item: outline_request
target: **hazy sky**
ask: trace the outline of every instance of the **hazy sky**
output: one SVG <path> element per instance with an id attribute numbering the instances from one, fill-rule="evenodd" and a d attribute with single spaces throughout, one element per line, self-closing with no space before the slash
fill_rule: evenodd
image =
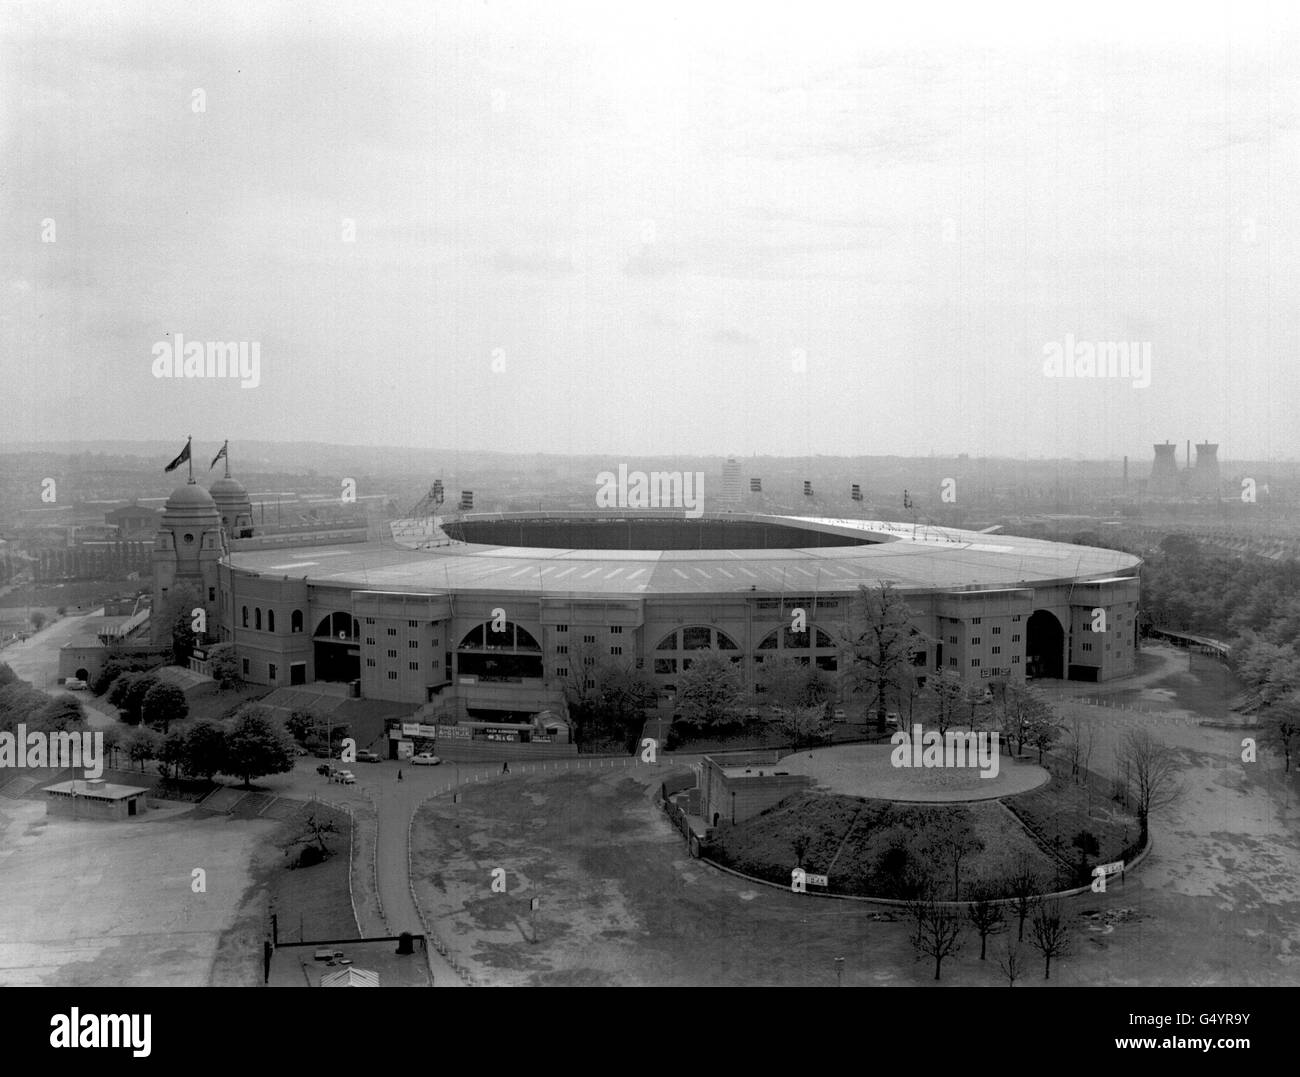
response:
<path id="1" fill-rule="evenodd" d="M 1047 5 L 593 4 L 74 2 L 0 6 L 0 440 L 183 436 L 626 454 L 753 452 L 1149 456 L 1152 440 L 1218 440 L 1227 459 L 1300 455 L 1300 136 L 1300 52 L 1292 6 L 1088 4 L 1067 16 Z M 179 333 L 189 340 L 258 342 L 261 383 L 155 378 L 153 346 Z M 1072 340 L 1150 345 L 1150 380 L 1045 375 L 1045 348 Z"/>

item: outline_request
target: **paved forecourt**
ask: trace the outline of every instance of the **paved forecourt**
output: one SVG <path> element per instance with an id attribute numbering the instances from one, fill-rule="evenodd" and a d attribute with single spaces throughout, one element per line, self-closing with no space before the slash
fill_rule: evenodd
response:
<path id="1" fill-rule="evenodd" d="M 996 757 L 997 770 L 987 767 L 990 776 L 984 777 L 974 754 L 966 767 L 895 767 L 891 759 L 895 749 L 889 744 L 856 744 L 798 752 L 780 759 L 780 769 L 814 778 L 818 791 L 886 800 L 941 803 L 995 799 L 1025 792 L 1045 783 L 1049 777 L 1048 770 L 1034 764 L 1015 761 L 1004 754 Z"/>

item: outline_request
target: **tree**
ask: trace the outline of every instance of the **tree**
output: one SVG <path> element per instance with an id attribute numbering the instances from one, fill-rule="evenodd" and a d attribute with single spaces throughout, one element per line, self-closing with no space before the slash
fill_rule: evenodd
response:
<path id="1" fill-rule="evenodd" d="M 1148 835 L 1150 815 L 1177 802 L 1184 792 L 1175 755 L 1171 749 L 1158 743 L 1146 730 L 1131 730 L 1126 736 L 1120 751 L 1120 760 L 1127 776 L 1126 783 L 1137 813 L 1140 829 L 1139 843 L 1145 845 Z"/>
<path id="2" fill-rule="evenodd" d="M 315 713 L 307 709 L 300 708 L 291 712 L 284 722 L 284 729 L 300 744 L 304 744 L 316 734 L 317 729 L 322 723 Z"/>
<path id="3" fill-rule="evenodd" d="M 53 697 L 31 717 L 29 724 L 31 728 L 44 732 L 81 730 L 86 728 L 85 712 L 81 701 L 71 695 L 62 695 Z"/>
<path id="4" fill-rule="evenodd" d="M 960 869 L 962 861 L 971 854 L 982 851 L 985 845 L 971 826 L 969 809 L 953 807 L 943 812 L 932 820 L 921 834 L 921 849 L 930 859 L 943 863 L 952 872 L 953 888 L 953 900 L 960 900 Z"/>
<path id="5" fill-rule="evenodd" d="M 37 610 L 31 612 L 29 620 L 34 632 L 39 632 L 47 622 L 47 617 L 44 612 Z"/>
<path id="6" fill-rule="evenodd" d="M 226 642 L 213 645 L 207 649 L 207 662 L 210 673 L 221 690 L 237 688 L 241 683 L 238 658 L 233 643 Z"/>
<path id="7" fill-rule="evenodd" d="M 1014 987 L 1016 980 L 1020 978 L 1023 970 L 1023 963 L 1019 946 L 1012 943 L 1008 936 L 1004 946 L 997 956 L 997 963 L 1002 974 L 1007 978 L 1009 987 Z"/>
<path id="8" fill-rule="evenodd" d="M 130 761 L 139 765 L 139 769 L 143 772 L 145 762 L 156 759 L 161 746 L 162 738 L 160 734 L 146 727 L 140 727 L 130 731 L 127 735 L 123 745 L 127 756 Z"/>
<path id="9" fill-rule="evenodd" d="M 889 701 L 898 693 L 905 677 L 911 676 L 911 666 L 921 638 L 912 632 L 911 624 L 917 615 L 891 583 L 885 582 L 880 588 L 861 586 L 853 601 L 849 619 L 840 629 L 840 642 L 849 655 L 845 675 L 853 690 L 866 693 L 868 710 L 876 710 L 878 732 L 884 732 Z"/>
<path id="10" fill-rule="evenodd" d="M 1300 746 L 1300 703 L 1295 696 L 1290 696 L 1265 710 L 1261 718 L 1263 729 L 1263 742 L 1281 751 L 1284 759 L 1284 773 L 1290 773 L 1292 755 Z"/>
<path id="11" fill-rule="evenodd" d="M 914 922 L 914 930 L 911 942 L 919 954 L 933 958 L 935 971 L 934 979 L 939 981 L 943 959 L 959 951 L 961 943 L 962 920 L 959 911 L 935 901 L 927 895 L 909 902 L 908 907 Z"/>
<path id="12" fill-rule="evenodd" d="M 691 660 L 691 666 L 678 679 L 678 709 L 687 720 L 704 724 L 719 724 L 727 721 L 741 697 L 743 690 L 739 669 L 726 655 L 713 651 L 697 651 Z"/>
<path id="13" fill-rule="evenodd" d="M 1044 751 L 1054 743 L 1060 733 L 1060 728 L 1054 717 L 1051 706 L 1040 700 L 1041 706 L 1036 706 L 1031 709 L 1025 734 L 1025 740 L 1038 750 L 1038 764 L 1041 765 Z"/>
<path id="14" fill-rule="evenodd" d="M 122 726 L 112 725 L 102 729 L 104 750 L 107 766 L 111 769 L 117 769 L 118 763 L 118 757 L 122 746 L 123 736 Z"/>
<path id="15" fill-rule="evenodd" d="M 757 685 L 762 697 L 756 701 L 778 709 L 808 708 L 824 704 L 830 698 L 832 685 L 829 676 L 815 664 L 788 657 L 767 657 L 757 668 Z"/>
<path id="16" fill-rule="evenodd" d="M 188 754 L 187 734 L 185 730 L 179 726 L 164 733 L 156 755 L 161 770 L 165 778 L 176 777 L 187 760 Z"/>
<path id="17" fill-rule="evenodd" d="M 959 677 L 950 672 L 946 671 L 929 679 L 921 694 L 929 706 L 929 714 L 934 726 L 940 734 L 946 733 L 948 729 L 956 723 L 962 710 L 965 697 L 965 691 Z"/>
<path id="18" fill-rule="evenodd" d="M 182 689 L 170 682 L 158 681 L 145 693 L 141 706 L 141 716 L 145 724 L 153 728 L 160 728 L 165 735 L 169 730 L 172 721 L 182 721 L 188 717 L 188 702 Z"/>
<path id="19" fill-rule="evenodd" d="M 226 733 L 224 727 L 208 719 L 198 719 L 189 723 L 186 732 L 186 751 L 183 769 L 187 775 L 210 780 L 218 772 L 224 770 Z"/>
<path id="20" fill-rule="evenodd" d="M 1045 959 L 1045 980 L 1050 978 L 1050 967 L 1052 958 L 1066 956 L 1071 952 L 1071 934 L 1068 924 L 1064 918 L 1059 900 L 1040 902 L 1035 910 L 1031 924 L 1031 943 Z"/>
<path id="21" fill-rule="evenodd" d="M 1035 688 L 1010 683 L 1006 688 L 1001 717 L 1001 731 L 1008 744 L 1009 754 L 1018 755 L 1026 741 L 1030 740 L 1042 723 L 1049 723 L 1053 721 L 1050 708 Z"/>
<path id="22" fill-rule="evenodd" d="M 170 645 L 172 653 L 172 663 L 186 667 L 195 646 L 204 638 L 194 630 L 194 610 L 205 607 L 201 594 L 186 582 L 172 588 L 160 609 L 153 611 L 152 616 L 157 618 L 159 635 L 155 636 L 158 641 Z"/>
<path id="23" fill-rule="evenodd" d="M 245 788 L 251 788 L 252 777 L 288 772 L 292 769 L 295 757 L 292 745 L 265 708 L 246 704 L 236 714 L 226 732 L 223 771 L 241 779 Z"/>
<path id="24" fill-rule="evenodd" d="M 968 887 L 967 899 L 970 903 L 967 908 L 967 915 L 980 940 L 980 961 L 985 960 L 987 938 L 1005 919 L 1003 907 L 995 901 L 995 892 L 986 884 L 976 884 Z"/>
<path id="25" fill-rule="evenodd" d="M 816 704 L 809 706 L 798 706 L 774 709 L 773 722 L 783 735 L 791 740 L 794 749 L 798 750 L 800 744 L 809 745 L 821 742 L 825 739 L 830 722 L 828 718 L 826 704 Z"/>
<path id="26" fill-rule="evenodd" d="M 1037 901 L 1036 895 L 1043 884 L 1028 855 L 1021 855 L 1007 879 L 1008 886 L 1014 899 L 1014 907 L 1018 921 L 1018 941 L 1023 941 L 1025 921 L 1030 911 L 1034 908 Z"/>
<path id="27" fill-rule="evenodd" d="M 1083 830 L 1075 834 L 1071 844 L 1080 851 L 1080 860 L 1078 874 L 1079 881 L 1085 881 L 1089 878 L 1088 865 L 1088 857 L 1098 855 L 1100 851 L 1100 844 L 1098 839 L 1091 831 Z"/>
<path id="28" fill-rule="evenodd" d="M 966 714 L 969 731 L 975 731 L 981 720 L 982 711 L 992 703 L 990 690 L 979 684 L 969 684 L 962 691 L 961 703 Z"/>
<path id="29" fill-rule="evenodd" d="M 806 853 L 812 841 L 812 834 L 807 828 L 801 828 L 794 833 L 791 839 L 791 844 L 795 854 L 797 867 L 802 867 Z"/>
<path id="30" fill-rule="evenodd" d="M 118 680 L 126 679 L 123 688 L 115 692 L 115 688 L 110 688 L 109 700 L 121 710 L 123 719 L 127 724 L 138 725 L 142 720 L 144 699 L 155 686 L 161 683 L 152 673 L 136 673 L 124 674 Z"/>
<path id="31" fill-rule="evenodd" d="M 6 686 L 15 682 L 19 679 L 10 666 L 6 663 L 0 662 L 0 687 Z"/>

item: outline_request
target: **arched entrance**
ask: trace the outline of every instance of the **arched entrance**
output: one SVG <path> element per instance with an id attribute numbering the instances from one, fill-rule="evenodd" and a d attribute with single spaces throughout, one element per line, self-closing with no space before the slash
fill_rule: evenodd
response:
<path id="1" fill-rule="evenodd" d="M 349 682 L 360 678 L 360 623 L 348 613 L 339 611 L 331 614 L 319 623 L 313 635 L 315 678 L 319 681 L 338 681 Z"/>
<path id="2" fill-rule="evenodd" d="M 90 679 L 90 675 L 86 667 L 79 667 L 74 674 L 75 678 L 88 682 Z"/>
<path id="3" fill-rule="evenodd" d="M 1026 658 L 1026 675 L 1030 677 L 1060 679 L 1064 677 L 1064 630 L 1058 619 L 1050 611 L 1038 610 L 1030 616 L 1027 627 Z"/>

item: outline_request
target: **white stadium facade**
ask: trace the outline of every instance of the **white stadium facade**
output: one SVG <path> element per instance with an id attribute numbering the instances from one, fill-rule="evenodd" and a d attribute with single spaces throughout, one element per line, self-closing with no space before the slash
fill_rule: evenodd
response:
<path id="1" fill-rule="evenodd" d="M 812 662 L 832 672 L 845 666 L 835 640 L 860 587 L 890 583 L 907 599 L 926 648 L 916 659 L 918 673 L 949 671 L 969 683 L 1015 683 L 1033 677 L 1104 681 L 1133 672 L 1136 654 L 1140 559 L 1122 552 L 940 527 L 862 520 L 660 510 L 485 514 L 400 522 L 384 541 L 348 541 L 349 535 L 316 536 L 296 545 L 250 534 L 248 496 L 228 477 L 209 493 L 193 483 L 178 488 L 167 503 L 155 546 L 155 610 L 175 585 L 189 584 L 207 608 L 208 638 L 234 642 L 245 681 L 271 686 L 346 681 L 364 698 L 400 702 L 449 720 L 518 720 L 563 707 L 564 688 L 587 662 L 614 660 L 641 671 L 668 696 L 696 652 L 715 649 L 737 660 L 751 689 L 760 663 L 774 654 Z M 792 631 L 792 611 L 805 612 L 808 631 Z"/>

